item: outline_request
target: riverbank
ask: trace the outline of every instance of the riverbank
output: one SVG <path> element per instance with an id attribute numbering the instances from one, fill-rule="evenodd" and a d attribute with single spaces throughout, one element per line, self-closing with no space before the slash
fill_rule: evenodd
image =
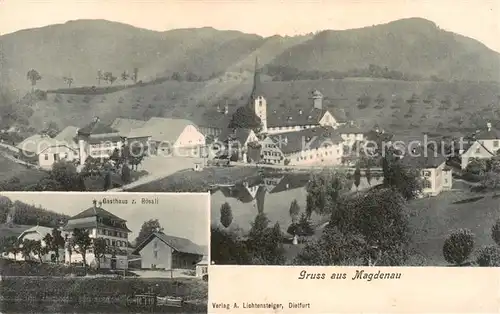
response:
<path id="1" fill-rule="evenodd" d="M 100 312 L 104 308 L 110 307 L 116 309 L 123 309 L 129 307 L 128 298 L 138 294 L 153 293 L 159 296 L 172 296 L 182 298 L 186 303 L 181 312 L 206 312 L 208 297 L 208 283 L 198 278 L 102 278 L 69 277 L 2 277 L 0 288 L 1 303 L 10 307 L 22 306 L 22 309 L 31 305 L 46 306 L 51 307 L 56 304 L 72 308 L 98 309 Z"/>

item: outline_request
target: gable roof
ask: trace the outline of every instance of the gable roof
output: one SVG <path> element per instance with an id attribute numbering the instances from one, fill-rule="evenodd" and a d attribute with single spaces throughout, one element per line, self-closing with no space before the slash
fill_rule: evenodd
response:
<path id="1" fill-rule="evenodd" d="M 495 153 L 492 152 L 487 148 L 480 142 L 478 141 L 474 141 L 467 149 L 464 153 L 463 156 L 468 156 L 473 152 L 475 153 L 473 154 L 478 154 L 489 157 L 491 156 L 491 157 L 495 156 Z M 481 152 L 477 153 L 474 152 L 478 150 L 476 149 L 480 149 L 480 151 Z"/>
<path id="2" fill-rule="evenodd" d="M 271 194 L 273 193 L 277 193 L 285 191 L 291 189 L 301 188 L 307 185 L 310 180 L 310 174 L 308 173 L 298 173 L 294 174 L 286 174 L 283 178 L 270 192 Z"/>
<path id="3" fill-rule="evenodd" d="M 310 110 L 300 109 L 283 108 L 273 109 L 268 108 L 267 113 L 267 126 L 272 128 L 275 127 L 294 126 L 315 125 L 319 125 L 320 121 L 328 110 L 324 109 L 311 108 Z"/>
<path id="4" fill-rule="evenodd" d="M 73 150 L 76 150 L 75 143 L 74 141 L 70 142 L 63 140 L 59 140 L 55 138 L 51 138 L 47 136 L 43 136 L 37 134 L 27 138 L 17 145 L 17 148 L 27 152 L 31 152 L 37 154 L 39 154 L 51 147 L 65 146 Z"/>
<path id="5" fill-rule="evenodd" d="M 101 134 L 118 133 L 118 131 L 110 126 L 102 122 L 97 118 L 92 121 L 92 122 L 88 124 L 84 127 L 78 130 L 78 134 L 84 135 L 88 136 L 94 134 Z"/>
<path id="6" fill-rule="evenodd" d="M 253 132 L 254 131 L 250 129 L 240 128 L 233 129 L 229 128 L 225 128 L 218 137 L 219 140 L 224 141 L 228 141 L 228 140 L 240 142 L 238 143 L 243 146 Z"/>
<path id="7" fill-rule="evenodd" d="M 53 228 L 41 226 L 36 226 L 32 227 L 23 231 L 18 237 L 18 239 L 20 239 L 24 236 L 29 233 L 39 233 L 41 236 L 41 238 L 45 237 L 47 233 L 48 234 L 51 234 L 53 229 Z"/>
<path id="8" fill-rule="evenodd" d="M 424 146 L 419 146 L 419 147 L 414 149 L 414 150 L 411 154 L 406 152 L 402 159 L 399 159 L 403 165 L 415 168 L 423 169 L 436 168 L 440 166 L 446 162 L 446 158 L 442 155 L 435 151 L 428 146 L 426 150 Z"/>
<path id="9" fill-rule="evenodd" d="M 249 181 L 251 182 L 239 183 L 231 187 L 219 187 L 219 189 L 226 198 L 234 198 L 238 200 L 243 203 L 248 203 L 254 200 L 256 195 L 252 195 L 249 189 L 260 185 L 260 181 Z"/>
<path id="10" fill-rule="evenodd" d="M 96 217 L 108 218 L 121 221 L 125 221 L 125 220 L 103 209 L 102 207 L 93 206 L 89 208 L 70 218 L 67 220 L 71 220 L 90 217 L 98 216 Z"/>
<path id="11" fill-rule="evenodd" d="M 275 143 L 276 143 L 283 154 L 289 154 L 299 152 L 307 149 L 312 150 L 330 144 L 339 144 L 343 141 L 339 133 L 331 127 L 317 127 L 299 131 L 282 133 L 268 136 Z"/>
<path id="12" fill-rule="evenodd" d="M 125 136 L 129 134 L 132 129 L 143 127 L 147 121 L 135 119 L 121 118 L 116 118 L 111 125 L 111 129 L 112 128 L 116 130 L 123 136 Z"/>
<path id="13" fill-rule="evenodd" d="M 142 127 L 131 130 L 128 136 L 129 138 L 150 137 L 152 140 L 160 142 L 167 142 L 172 144 L 176 142 L 179 137 L 186 127 L 190 125 L 196 128 L 198 127 L 191 121 L 185 119 L 165 118 L 153 117 L 145 123 Z"/>
<path id="14" fill-rule="evenodd" d="M 473 137 L 478 140 L 485 140 L 500 139 L 500 131 L 494 128 L 490 128 L 488 129 L 484 129 L 479 132 L 474 134 Z"/>
<path id="15" fill-rule="evenodd" d="M 64 141 L 68 143 L 75 143 L 75 137 L 77 136 L 78 128 L 74 126 L 68 126 L 65 128 L 54 137 L 54 139 L 61 141 Z"/>
<path id="16" fill-rule="evenodd" d="M 149 243 L 155 238 L 157 238 L 176 251 L 182 253 L 192 254 L 204 256 L 205 254 L 203 248 L 189 240 L 184 238 L 173 236 L 167 235 L 162 232 L 154 232 L 140 244 L 137 247 L 133 252 L 139 252 Z"/>

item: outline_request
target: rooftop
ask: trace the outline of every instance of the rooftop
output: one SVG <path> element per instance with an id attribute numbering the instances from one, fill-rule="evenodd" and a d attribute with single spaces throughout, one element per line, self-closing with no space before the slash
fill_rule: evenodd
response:
<path id="1" fill-rule="evenodd" d="M 155 238 L 157 238 L 176 251 L 182 253 L 192 254 L 204 256 L 206 253 L 203 248 L 189 240 L 184 238 L 173 236 L 167 235 L 162 232 L 154 232 L 145 240 L 140 244 L 139 244 L 134 252 L 139 252 L 149 243 Z"/>
<path id="2" fill-rule="evenodd" d="M 310 150 L 333 144 L 339 144 L 343 141 L 338 131 L 335 130 L 329 127 L 318 127 L 314 128 L 306 129 L 300 131 L 290 132 L 267 136 L 270 138 L 276 143 L 284 154 L 289 154 L 299 152 L 308 149 Z"/>

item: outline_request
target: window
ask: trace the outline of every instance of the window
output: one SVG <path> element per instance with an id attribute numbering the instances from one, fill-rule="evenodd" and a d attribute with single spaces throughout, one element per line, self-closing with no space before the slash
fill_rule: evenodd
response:
<path id="1" fill-rule="evenodd" d="M 44 154 L 44 160 L 48 160 L 48 154 Z"/>
<path id="2" fill-rule="evenodd" d="M 500 141 L 496 140 L 493 142 L 493 146 L 495 147 L 499 147 L 499 142 Z"/>
<path id="3" fill-rule="evenodd" d="M 111 242 L 111 246 L 116 246 L 116 244 L 115 240 L 112 240 Z"/>
<path id="4" fill-rule="evenodd" d="M 156 249 L 158 246 L 158 242 L 156 241 L 153 242 L 153 247 Z"/>
<path id="5" fill-rule="evenodd" d="M 423 183 L 424 188 L 428 189 L 432 188 L 432 185 L 430 181 L 428 180 L 424 180 L 424 185 Z"/>
<path id="6" fill-rule="evenodd" d="M 477 148 L 476 150 L 476 154 L 477 152 L 479 155 L 480 151 L 480 148 Z"/>
<path id="7" fill-rule="evenodd" d="M 109 239 L 105 239 L 106 243 L 106 245 L 110 246 L 108 245 L 110 245 L 110 240 Z"/>
<path id="8" fill-rule="evenodd" d="M 154 259 L 158 259 L 158 251 L 153 251 L 153 253 Z"/>

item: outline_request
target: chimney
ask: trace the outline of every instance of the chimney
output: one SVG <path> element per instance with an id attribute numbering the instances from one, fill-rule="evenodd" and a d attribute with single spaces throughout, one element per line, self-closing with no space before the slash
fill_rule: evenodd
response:
<path id="1" fill-rule="evenodd" d="M 94 199 L 92 202 L 93 202 L 93 207 L 96 208 L 97 206 L 97 200 Z"/>
<path id="2" fill-rule="evenodd" d="M 490 122 L 487 122 L 487 125 L 486 123 L 488 131 L 491 131 L 492 126 Z"/>
<path id="3" fill-rule="evenodd" d="M 300 108 L 299 113 L 301 116 L 303 112 Z"/>
<path id="4" fill-rule="evenodd" d="M 99 204 L 99 207 L 102 207 L 102 202 L 100 200 L 98 204 Z"/>
<path id="5" fill-rule="evenodd" d="M 228 113 L 228 104 L 226 104 L 224 108 L 224 114 L 227 115 Z"/>
<path id="6" fill-rule="evenodd" d="M 100 120 L 101 119 L 97 116 L 95 116 L 93 120 L 95 123 L 99 122 Z"/>

